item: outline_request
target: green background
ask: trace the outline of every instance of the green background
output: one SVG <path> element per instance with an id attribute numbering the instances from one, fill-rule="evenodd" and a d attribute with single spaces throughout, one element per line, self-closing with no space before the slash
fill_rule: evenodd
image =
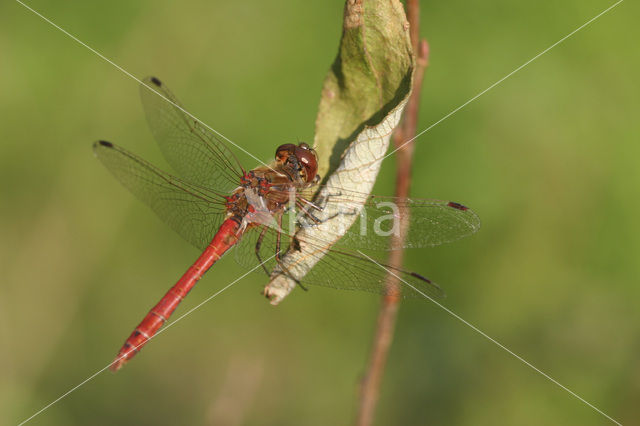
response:
<path id="1" fill-rule="evenodd" d="M 449 295 L 443 304 L 622 423 L 632 424 L 639 418 L 640 285 L 640 175 L 637 4 L 627 1 L 417 139 L 412 195 L 455 200 L 471 206 L 480 216 L 484 225 L 477 235 L 447 246 L 408 251 L 405 265 L 438 281 Z M 139 103 L 137 83 L 18 4 L 10 1 L 0 4 L 0 414 L 3 424 L 16 424 L 109 363 L 132 328 L 199 254 L 118 184 L 92 155 L 91 142 L 109 139 L 166 168 L 147 126 Z M 253 273 L 162 334 L 118 374 L 103 372 L 33 420 L 34 425 L 186 424 L 193 425 L 308 425 L 351 424 L 354 418 L 359 382 L 367 362 L 379 301 L 378 296 L 317 288 L 297 290 L 275 309 L 259 294 L 266 279 Z M 125 1 L 100 2 L 31 0 L 28 4 L 139 78 L 152 73 L 163 79 L 192 113 L 263 160 L 269 160 L 278 143 L 312 139 L 322 80 L 336 53 L 341 30 L 342 1 L 295 2 Z M 605 418 L 427 300 L 403 303 L 382 389 L 377 425 L 611 424 Z M 489 1 L 422 2 L 422 33 L 431 43 L 431 65 L 425 77 L 419 128 L 424 129 L 614 3 L 605 1 Z M 177 311 L 182 314 L 243 273 L 229 255 L 203 279 Z M 394 158 L 384 164 L 375 192 L 386 196 L 393 192 Z M 242 163 L 252 167 L 256 161 L 241 155 Z"/>

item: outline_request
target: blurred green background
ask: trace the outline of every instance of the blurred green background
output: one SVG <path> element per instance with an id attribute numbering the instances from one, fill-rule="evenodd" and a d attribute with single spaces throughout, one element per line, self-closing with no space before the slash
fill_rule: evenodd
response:
<path id="1" fill-rule="evenodd" d="M 478 235 L 445 247 L 408 251 L 406 266 L 438 281 L 448 293 L 445 305 L 622 423 L 635 424 L 639 416 L 640 285 L 640 175 L 637 5 L 628 0 L 418 139 L 412 195 L 455 200 L 474 208 L 484 223 Z M 92 155 L 91 143 L 99 138 L 115 141 L 161 166 L 166 167 L 147 127 L 134 81 L 15 2 L 0 4 L 0 414 L 0 423 L 16 424 L 106 365 L 140 319 L 199 254 L 124 189 Z M 35 425 L 187 424 L 192 425 L 309 425 L 350 424 L 354 418 L 359 382 L 367 362 L 379 301 L 377 296 L 312 287 L 308 293 L 296 291 L 275 309 L 259 295 L 266 279 L 254 273 L 211 301 L 156 339 L 119 374 L 102 373 L 30 422 Z M 28 4 L 136 76 L 157 75 L 167 83 L 191 112 L 260 158 L 269 160 L 278 143 L 312 139 L 322 80 L 337 51 L 342 19 L 343 1 L 293 2 L 127 1 L 98 2 L 30 0 Z M 428 301 L 403 303 L 376 416 L 378 425 L 611 424 L 606 419 Z M 425 128 L 612 4 L 607 1 L 458 1 L 422 3 L 422 33 L 431 43 L 431 65 L 425 77 L 419 128 Z M 177 311 L 182 314 L 243 273 L 229 255 L 203 279 Z M 393 193 L 394 159 L 385 163 L 375 192 L 387 195 Z M 245 156 L 240 159 L 250 167 L 256 162 Z"/>

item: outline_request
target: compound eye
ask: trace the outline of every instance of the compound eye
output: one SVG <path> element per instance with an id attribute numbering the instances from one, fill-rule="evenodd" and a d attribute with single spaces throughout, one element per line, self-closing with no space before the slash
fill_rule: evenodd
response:
<path id="1" fill-rule="evenodd" d="M 290 155 L 296 151 L 297 147 L 295 144 L 292 144 L 288 143 L 290 144 L 285 144 L 281 145 L 276 149 L 275 158 L 280 161 L 284 162 Z"/>
<path id="2" fill-rule="evenodd" d="M 315 152 L 308 147 L 308 144 L 306 149 L 300 146 L 298 146 L 295 152 L 296 157 L 304 168 L 306 173 L 306 182 L 312 182 L 315 177 L 317 173 L 317 158 Z"/>
<path id="3" fill-rule="evenodd" d="M 306 150 L 311 150 L 310 146 L 307 143 L 303 142 L 298 145 L 298 147 L 299 147 Z"/>

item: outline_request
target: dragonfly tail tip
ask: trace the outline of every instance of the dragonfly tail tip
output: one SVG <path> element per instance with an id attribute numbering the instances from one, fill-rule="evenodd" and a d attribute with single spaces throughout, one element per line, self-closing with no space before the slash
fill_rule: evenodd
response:
<path id="1" fill-rule="evenodd" d="M 123 364 L 121 360 L 118 359 L 112 363 L 109 367 L 109 370 L 114 373 L 115 373 L 120 370 Z"/>

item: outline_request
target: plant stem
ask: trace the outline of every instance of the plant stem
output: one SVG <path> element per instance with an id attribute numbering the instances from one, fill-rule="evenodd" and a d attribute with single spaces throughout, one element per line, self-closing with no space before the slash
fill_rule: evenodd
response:
<path id="1" fill-rule="evenodd" d="M 408 198 L 411 182 L 412 160 L 414 148 L 414 142 L 404 143 L 415 136 L 418 118 L 419 100 L 424 72 L 428 64 L 429 49 L 426 39 L 419 40 L 419 0 L 408 0 L 406 6 L 408 19 L 410 26 L 410 37 L 416 57 L 416 66 L 413 85 L 413 90 L 405 109 L 402 121 L 394 133 L 393 137 L 394 145 L 399 150 L 396 152 L 397 164 L 395 197 Z M 368 368 L 362 382 L 358 413 L 356 421 L 357 426 L 368 426 L 372 424 L 378 399 L 381 382 L 386 364 L 389 349 L 392 343 L 399 304 L 400 300 L 398 279 L 389 273 L 386 283 L 388 290 L 382 299 L 377 321 L 377 326 L 372 347 Z M 406 237 L 408 218 L 408 211 L 400 211 L 402 219 L 399 235 L 393 237 L 392 246 L 397 248 L 389 253 L 389 266 L 401 268 L 403 261 L 404 252 L 402 248 Z"/>

